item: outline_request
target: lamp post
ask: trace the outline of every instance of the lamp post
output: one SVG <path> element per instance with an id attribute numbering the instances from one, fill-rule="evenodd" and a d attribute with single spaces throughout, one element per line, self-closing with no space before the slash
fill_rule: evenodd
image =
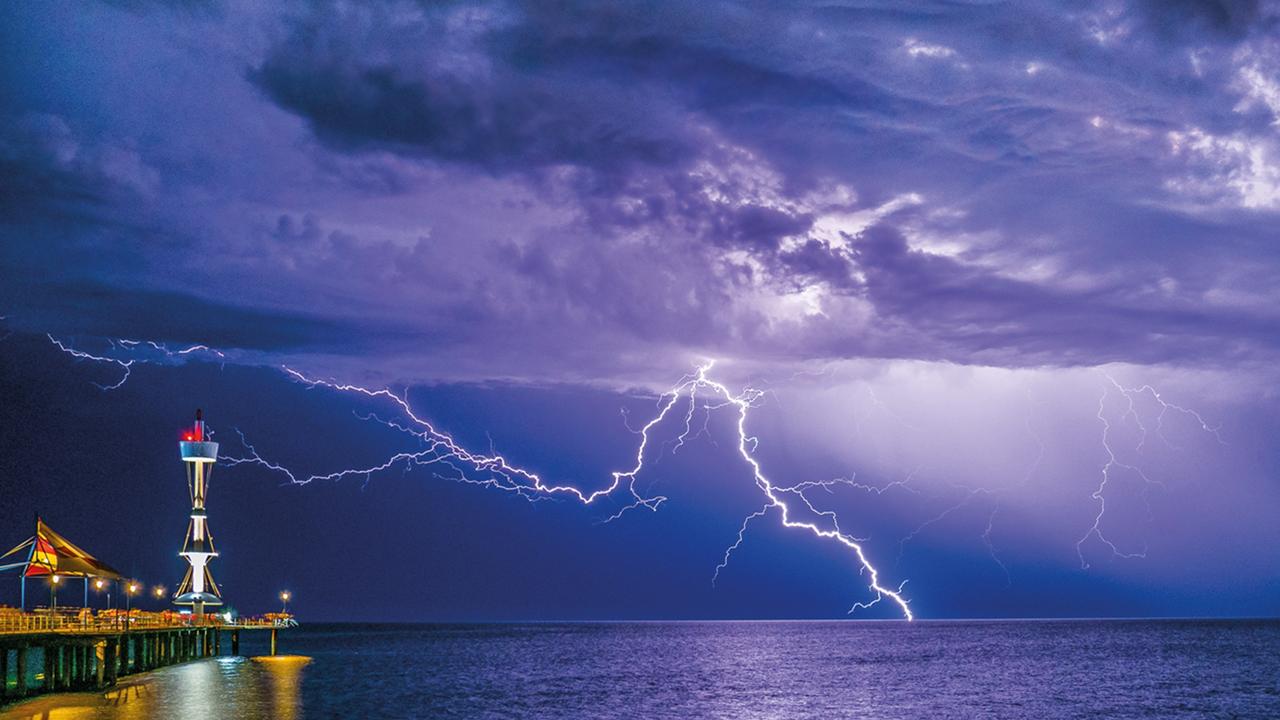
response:
<path id="1" fill-rule="evenodd" d="M 126 592 L 126 612 L 125 629 L 128 630 L 131 624 L 131 602 L 132 596 L 139 590 L 139 585 L 135 582 L 131 582 L 127 585 Z"/>
<path id="2" fill-rule="evenodd" d="M 61 578 L 55 574 L 50 577 L 51 607 L 51 612 L 56 615 L 56 590 Z"/>
<path id="3" fill-rule="evenodd" d="M 94 581 L 95 589 L 101 593 L 107 586 L 106 580 L 99 578 Z M 110 610 L 111 596 L 109 589 L 106 592 L 106 609 Z"/>
<path id="4" fill-rule="evenodd" d="M 166 588 L 163 586 L 156 586 L 153 590 L 153 595 L 158 601 L 162 601 L 163 598 L 166 592 Z"/>
<path id="5" fill-rule="evenodd" d="M 291 594 L 288 590 L 280 592 L 280 598 L 282 602 L 282 614 L 287 614 L 287 603 L 291 598 Z"/>

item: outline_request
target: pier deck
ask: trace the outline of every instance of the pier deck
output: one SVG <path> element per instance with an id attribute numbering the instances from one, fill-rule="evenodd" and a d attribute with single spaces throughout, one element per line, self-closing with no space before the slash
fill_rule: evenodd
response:
<path id="1" fill-rule="evenodd" d="M 291 616 L 281 615 L 228 621 L 217 615 L 196 617 L 165 613 L 69 613 L 0 611 L 0 703 L 26 697 L 34 693 L 105 688 L 115 683 L 119 677 L 222 653 L 222 635 L 229 635 L 231 655 L 239 655 L 240 631 L 270 631 L 272 655 L 276 652 L 277 631 L 294 625 Z"/>

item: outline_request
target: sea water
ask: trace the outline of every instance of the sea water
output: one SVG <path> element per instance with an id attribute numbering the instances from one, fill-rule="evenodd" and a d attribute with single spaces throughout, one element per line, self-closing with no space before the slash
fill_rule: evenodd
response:
<path id="1" fill-rule="evenodd" d="M 0 718 L 100 719 L 119 718 L 247 718 L 846 718 L 1237 718 L 1280 719 L 1280 621 L 1096 621 L 870 622 L 724 622 L 417 625 L 307 625 L 281 634 L 281 658 L 210 658 L 124 679 L 106 692 L 53 695 L 6 707 Z M 241 649 L 260 653 L 259 637 Z"/>

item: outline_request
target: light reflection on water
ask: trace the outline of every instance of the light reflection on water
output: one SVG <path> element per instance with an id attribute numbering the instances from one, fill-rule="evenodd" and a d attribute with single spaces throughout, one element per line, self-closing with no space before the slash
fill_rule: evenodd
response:
<path id="1" fill-rule="evenodd" d="M 11 706 L 0 713 L 0 720 L 134 720 L 164 718 L 182 718 L 186 720 L 214 720 L 226 718 L 296 720 L 299 716 L 301 675 L 310 658 L 299 656 L 277 656 L 260 658 L 222 657 L 183 664 L 124 679 L 115 687 L 100 693 L 68 693 L 45 696 Z"/>
<path id="2" fill-rule="evenodd" d="M 1069 720 L 1157 718 L 1161 720 L 1280 720 L 1280 620 L 1187 621 L 1080 621 L 872 622 L 554 623 L 511 625 L 308 625 L 287 634 L 288 649 L 313 658 L 210 659 L 135 677 L 108 693 L 55 696 L 12 707 L 1 718 L 197 720 L 203 718 L 376 718 L 382 720 L 437 718 L 535 718 L 539 720 L 646 720 L 867 718 L 877 720 Z M 241 645 L 251 654 L 266 652 L 269 637 L 262 633 Z"/>

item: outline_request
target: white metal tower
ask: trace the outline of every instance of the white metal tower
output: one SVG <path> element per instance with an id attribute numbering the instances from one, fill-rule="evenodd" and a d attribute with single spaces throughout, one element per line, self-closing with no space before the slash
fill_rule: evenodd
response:
<path id="1" fill-rule="evenodd" d="M 181 556 L 190 564 L 173 600 L 176 605 L 190 605 L 194 615 L 203 615 L 206 606 L 217 606 L 222 604 L 219 590 L 208 568 L 209 560 L 217 555 L 208 526 L 205 505 L 209 478 L 217 457 L 218 443 L 206 440 L 202 412 L 198 408 L 194 427 L 184 433 L 179 445 L 182 459 L 185 464 L 192 507 L 189 525 Z"/>

